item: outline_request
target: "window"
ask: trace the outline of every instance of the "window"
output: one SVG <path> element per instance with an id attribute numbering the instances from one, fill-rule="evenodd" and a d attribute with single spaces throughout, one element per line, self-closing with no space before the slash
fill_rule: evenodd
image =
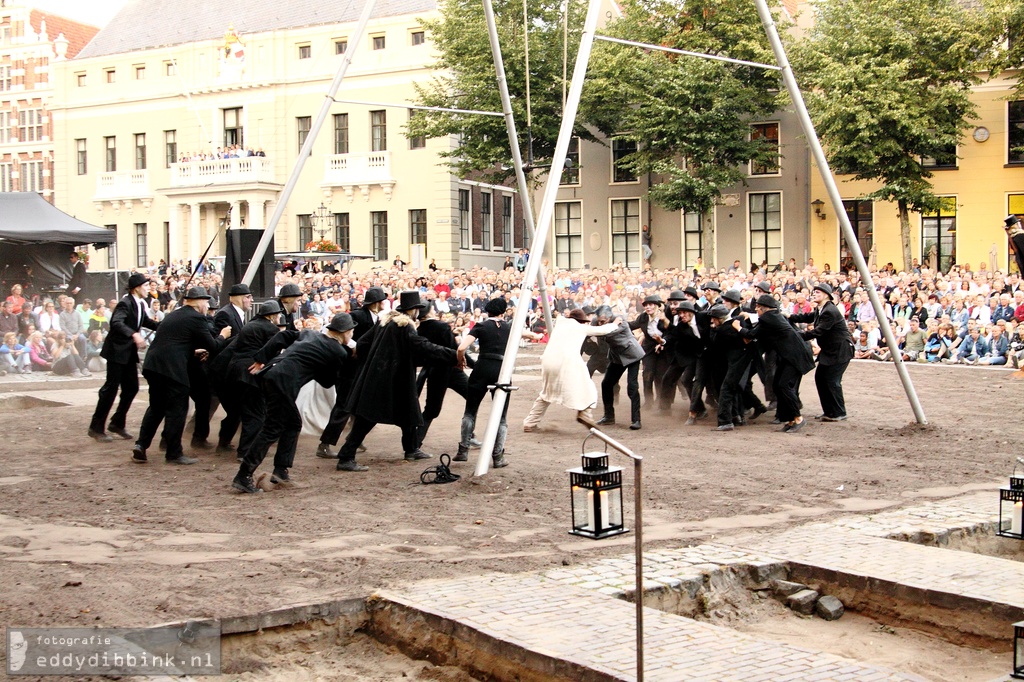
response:
<path id="1" fill-rule="evenodd" d="M 427 213 L 425 209 L 414 209 L 409 211 L 410 229 L 410 244 L 427 244 Z"/>
<path id="2" fill-rule="evenodd" d="M 692 268 L 696 265 L 698 260 L 703 258 L 703 232 L 702 227 L 703 217 L 700 213 L 684 212 L 682 216 L 683 222 L 683 229 L 684 267 L 688 269 Z"/>
<path id="3" fill-rule="evenodd" d="M 371 37 L 373 50 L 381 50 L 385 49 L 385 35 L 377 35 Z"/>
<path id="4" fill-rule="evenodd" d="M 173 76 L 177 75 L 176 62 L 172 61 L 163 61 L 164 67 L 164 72 L 165 76 Z"/>
<path id="5" fill-rule="evenodd" d="M 751 125 L 750 141 L 762 140 L 772 160 L 768 161 L 750 161 L 750 175 L 776 175 L 780 173 L 779 156 L 779 122 L 771 123 L 760 123 Z"/>
<path id="6" fill-rule="evenodd" d="M 13 179 L 13 164 L 9 163 L 0 163 L 0 192 L 14 192 Z"/>
<path id="7" fill-rule="evenodd" d="M 566 158 L 566 166 L 563 171 L 560 182 L 561 185 L 576 185 L 580 184 L 580 174 L 579 170 L 580 162 L 580 153 L 579 149 L 580 141 L 578 137 L 574 137 L 570 140 Z"/>
<path id="8" fill-rule="evenodd" d="M 512 242 L 513 218 L 513 197 L 508 195 L 502 195 L 502 220 L 501 243 L 502 250 L 508 252 L 512 250 L 513 240 Z"/>
<path id="9" fill-rule="evenodd" d="M 387 211 L 373 211 L 371 215 L 373 250 L 375 260 L 387 260 L 388 254 Z"/>
<path id="10" fill-rule="evenodd" d="M 555 204 L 554 209 L 555 253 L 555 267 L 561 269 L 577 269 L 582 267 L 582 202 L 560 202 Z"/>
<path id="11" fill-rule="evenodd" d="M 19 169 L 21 188 L 21 192 L 41 192 L 44 188 L 43 179 L 44 163 L 41 159 L 37 161 L 32 161 L 22 162 Z"/>
<path id="12" fill-rule="evenodd" d="M 750 262 L 759 264 L 766 261 L 770 264 L 775 263 L 782 259 L 781 193 L 750 193 L 749 197 L 750 227 Z"/>
<path id="13" fill-rule="evenodd" d="M 169 168 L 173 164 L 177 162 L 178 154 L 177 155 L 176 130 L 168 130 L 163 133 L 165 133 L 165 167 Z"/>
<path id="14" fill-rule="evenodd" d="M 223 109 L 224 146 L 229 147 L 235 145 L 244 146 L 244 132 L 242 126 L 242 108 Z"/>
<path id="15" fill-rule="evenodd" d="M 611 206 L 612 258 L 612 263 L 622 263 L 629 268 L 640 268 L 640 202 L 638 198 L 628 200 L 613 200 Z"/>
<path id="16" fill-rule="evenodd" d="M 307 44 L 298 46 L 298 59 L 307 59 L 311 58 L 311 45 Z"/>
<path id="17" fill-rule="evenodd" d="M 136 263 L 138 267 L 146 267 L 148 262 L 147 253 L 147 223 L 134 223 L 135 230 L 136 248 Z"/>
<path id="18" fill-rule="evenodd" d="M 107 264 L 107 268 L 111 270 L 117 269 L 116 254 L 116 248 L 114 244 L 106 246 Z M 105 228 L 114 231 L 115 236 L 117 225 L 105 225 Z"/>
<path id="19" fill-rule="evenodd" d="M 421 135 L 419 136 L 414 136 L 409 138 L 409 149 L 421 149 L 426 147 L 426 137 Z M 409 110 L 409 123 L 411 124 L 417 114 L 417 112 L 413 110 Z"/>
<path id="20" fill-rule="evenodd" d="M 135 134 L 135 170 L 144 170 L 147 168 L 146 147 L 146 136 L 143 132 L 142 134 Z"/>
<path id="21" fill-rule="evenodd" d="M 75 74 L 76 87 L 84 87 L 87 83 L 87 76 L 85 72 L 79 72 Z M 4 67 L 0 67 L 0 73 L 1 75 Z M 2 81 L 1 77 L 0 81 Z"/>
<path id="22" fill-rule="evenodd" d="M 869 200 L 844 200 L 843 204 L 852 228 L 857 237 L 857 241 L 862 254 L 866 256 L 871 251 L 873 240 L 873 202 Z M 854 268 L 853 256 L 842 230 L 840 228 L 840 269 L 847 271 Z"/>
<path id="23" fill-rule="evenodd" d="M 343 252 L 350 252 L 350 219 L 348 213 L 334 213 L 335 227 L 335 242 Z"/>
<path id="24" fill-rule="evenodd" d="M 42 109 L 23 109 L 18 112 L 19 128 L 19 141 L 24 142 L 41 141 L 43 138 Z"/>
<path id="25" fill-rule="evenodd" d="M 386 136 L 386 111 L 382 110 L 370 111 L 371 119 L 371 134 L 372 142 L 371 151 L 384 151 L 387 149 Z"/>
<path id="26" fill-rule="evenodd" d="M 297 123 L 298 143 L 300 149 L 305 143 L 311 128 L 311 117 L 305 116 L 296 118 Z"/>
<path id="27" fill-rule="evenodd" d="M 471 248 L 470 198 L 470 190 L 466 189 L 458 189 L 458 196 L 459 221 L 460 239 L 460 249 L 467 249 Z"/>
<path id="28" fill-rule="evenodd" d="M 2 144 L 10 142 L 12 138 L 12 120 L 13 122 L 12 112 L 6 111 L 0 111 L 0 144 Z"/>
<path id="29" fill-rule="evenodd" d="M 347 39 L 342 39 L 334 41 L 335 51 L 335 55 L 340 55 L 344 54 L 347 50 L 348 43 Z"/>
<path id="30" fill-rule="evenodd" d="M 348 114 L 333 114 L 334 128 L 334 154 L 345 154 L 349 152 L 349 131 Z"/>
<path id="31" fill-rule="evenodd" d="M 305 250 L 307 244 L 313 240 L 311 214 L 297 214 L 297 222 L 299 241 L 298 250 Z"/>
<path id="32" fill-rule="evenodd" d="M 116 137 L 111 136 L 109 137 L 104 137 L 105 157 L 105 168 L 106 172 L 116 172 Z"/>
<path id="33" fill-rule="evenodd" d="M 76 139 L 75 142 L 76 146 L 77 168 L 77 175 L 87 175 L 87 146 L 86 139 Z"/>
<path id="34" fill-rule="evenodd" d="M 628 155 L 634 153 L 637 149 L 636 142 L 628 140 L 616 139 L 612 139 L 612 174 L 614 183 L 629 182 L 635 182 L 637 178 L 633 171 L 626 167 L 623 160 Z"/>
<path id="35" fill-rule="evenodd" d="M 424 45 L 425 41 L 425 32 L 421 30 L 411 32 L 410 37 L 410 41 L 412 46 Z"/>
<path id="36" fill-rule="evenodd" d="M 955 144 L 944 147 L 935 157 L 921 157 L 921 165 L 926 168 L 933 170 L 953 170 L 958 169 L 957 146 Z"/>
<path id="37" fill-rule="evenodd" d="M 0 65 L 0 91 L 7 91 L 11 89 L 13 83 L 12 74 L 12 67 L 9 65 Z M 80 74 L 84 77 L 84 74 Z"/>
<path id="38" fill-rule="evenodd" d="M 1024 164 L 1024 100 L 1008 102 L 1008 127 L 1007 131 L 1008 157 L 1008 164 Z"/>
<path id="39" fill-rule="evenodd" d="M 146 73 L 146 69 L 145 65 L 135 65 L 134 68 L 135 80 L 144 80 Z"/>
<path id="40" fill-rule="evenodd" d="M 481 192 L 481 238 L 480 245 L 483 250 L 490 250 L 492 242 L 493 228 L 492 198 L 492 193 L 488 192 Z"/>
<path id="41" fill-rule="evenodd" d="M 106 83 L 116 83 L 116 70 L 112 68 L 105 70 L 105 79 Z"/>
<path id="42" fill-rule="evenodd" d="M 921 262 L 930 263 L 934 253 L 940 271 L 947 272 L 955 262 L 956 206 L 956 197 L 939 197 L 941 204 L 939 210 L 935 212 L 922 214 L 922 239 Z"/>

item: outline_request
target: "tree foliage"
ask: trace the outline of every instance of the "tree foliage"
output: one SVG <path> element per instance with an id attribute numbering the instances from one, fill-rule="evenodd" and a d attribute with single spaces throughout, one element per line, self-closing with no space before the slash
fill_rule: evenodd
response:
<path id="1" fill-rule="evenodd" d="M 984 12 L 953 0 L 832 0 L 818 4 L 814 27 L 793 51 L 793 63 L 810 112 L 833 171 L 881 184 L 869 197 L 897 203 L 900 212 L 904 265 L 910 265 L 909 211 L 934 211 L 940 205 L 929 180 L 932 174 L 922 163 L 923 158 L 941 159 L 953 149 L 977 113 L 969 97 L 995 41 Z"/>

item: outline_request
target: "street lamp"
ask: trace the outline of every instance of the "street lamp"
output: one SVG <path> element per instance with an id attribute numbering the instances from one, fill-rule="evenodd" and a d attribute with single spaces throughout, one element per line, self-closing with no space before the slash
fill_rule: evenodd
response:
<path id="1" fill-rule="evenodd" d="M 325 238 L 325 234 L 329 231 L 333 217 L 328 207 L 321 203 L 319 207 L 310 215 L 310 221 L 312 230 L 316 233 L 321 241 Z"/>

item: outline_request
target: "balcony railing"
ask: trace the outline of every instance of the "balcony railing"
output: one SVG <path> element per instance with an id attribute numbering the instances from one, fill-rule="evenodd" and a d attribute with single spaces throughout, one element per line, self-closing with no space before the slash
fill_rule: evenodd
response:
<path id="1" fill-rule="evenodd" d="M 326 157 L 323 186 L 346 187 L 376 184 L 386 184 L 391 185 L 395 182 L 391 174 L 391 152 L 385 151 L 330 155 Z"/>
<path id="2" fill-rule="evenodd" d="M 171 164 L 171 187 L 184 187 L 262 182 L 275 183 L 272 163 L 264 157 L 251 157 L 187 162 Z"/>
<path id="3" fill-rule="evenodd" d="M 147 199 L 152 198 L 153 194 L 150 188 L 148 170 L 136 170 L 132 171 L 108 172 L 100 174 L 97 179 L 96 195 L 93 201 L 136 199 Z"/>

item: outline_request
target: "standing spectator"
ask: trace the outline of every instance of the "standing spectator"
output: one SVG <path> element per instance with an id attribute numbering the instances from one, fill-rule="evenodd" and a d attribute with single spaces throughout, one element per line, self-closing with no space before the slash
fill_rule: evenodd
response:
<path id="1" fill-rule="evenodd" d="M 69 257 L 72 267 L 72 274 L 67 286 L 66 293 L 76 300 L 83 300 L 86 296 L 87 283 L 86 268 L 86 264 L 80 259 L 78 252 L 72 252 Z"/>

